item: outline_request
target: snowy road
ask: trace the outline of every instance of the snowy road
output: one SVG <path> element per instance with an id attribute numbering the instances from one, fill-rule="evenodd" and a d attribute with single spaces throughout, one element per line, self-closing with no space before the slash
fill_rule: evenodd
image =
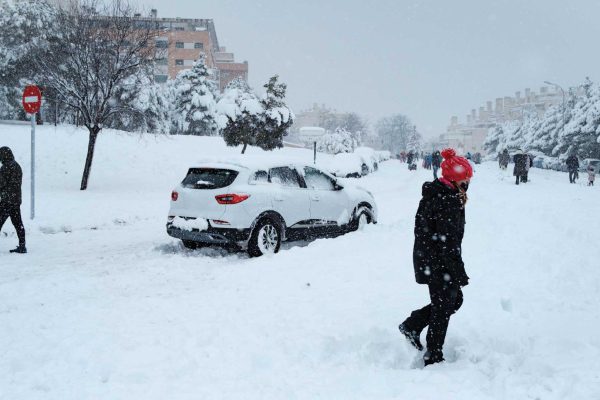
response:
<path id="1" fill-rule="evenodd" d="M 600 397 L 600 323 L 597 318 L 600 307 L 600 279 L 598 238 L 600 189 L 569 184 L 565 174 L 533 169 L 530 183 L 516 187 L 509 173 L 499 172 L 493 163 L 478 167 L 470 189 L 463 257 L 472 282 L 465 290 L 465 304 L 451 322 L 445 350 L 448 363 L 421 369 L 420 355 L 399 336 L 397 326 L 412 309 L 424 305 L 428 299 L 426 287 L 414 283 L 411 260 L 413 220 L 423 181 L 429 178 L 430 171 L 408 172 L 404 165 L 391 161 L 359 183 L 374 192 L 380 208 L 380 224 L 343 237 L 287 247 L 278 255 L 256 259 L 212 249 L 186 251 L 163 231 L 169 191 L 158 190 L 130 195 L 145 199 L 146 205 L 130 212 L 109 193 L 92 190 L 80 197 L 97 207 L 97 219 L 61 227 L 53 222 L 39 222 L 29 234 L 30 254 L 24 257 L 5 254 L 15 241 L 14 236 L 0 237 L 0 399 L 479 399 L 592 399 Z M 48 191 L 48 204 L 60 206 L 61 191 Z"/>

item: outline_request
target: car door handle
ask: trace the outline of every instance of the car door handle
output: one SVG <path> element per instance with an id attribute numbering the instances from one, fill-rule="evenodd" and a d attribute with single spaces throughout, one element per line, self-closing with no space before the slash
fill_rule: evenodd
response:
<path id="1" fill-rule="evenodd" d="M 277 201 L 282 202 L 284 200 L 283 197 L 274 197 L 274 200 Z"/>
<path id="2" fill-rule="evenodd" d="M 311 195 L 311 200 L 316 201 L 320 201 L 320 200 L 319 196 L 313 195 L 312 197 Z"/>

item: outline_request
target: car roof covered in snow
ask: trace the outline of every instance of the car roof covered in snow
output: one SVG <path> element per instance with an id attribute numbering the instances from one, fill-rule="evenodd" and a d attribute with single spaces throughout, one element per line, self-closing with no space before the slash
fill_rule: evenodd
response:
<path id="1" fill-rule="evenodd" d="M 294 157 L 270 156 L 261 155 L 259 156 L 248 155 L 244 156 L 233 157 L 226 159 L 206 159 L 200 160 L 192 165 L 191 168 L 201 168 L 230 169 L 238 171 L 248 170 L 251 171 L 274 168 L 275 167 L 288 166 L 301 167 L 313 165 L 312 162 L 302 160 Z M 322 166 L 317 165 L 318 168 L 323 169 Z"/>

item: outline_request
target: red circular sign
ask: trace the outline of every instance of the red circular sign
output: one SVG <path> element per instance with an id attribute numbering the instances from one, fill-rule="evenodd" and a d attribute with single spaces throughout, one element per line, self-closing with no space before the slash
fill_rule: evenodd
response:
<path id="1" fill-rule="evenodd" d="M 27 85 L 23 93 L 22 103 L 25 111 L 30 114 L 34 114 L 38 112 L 41 106 L 42 96 L 40 89 L 34 85 Z"/>

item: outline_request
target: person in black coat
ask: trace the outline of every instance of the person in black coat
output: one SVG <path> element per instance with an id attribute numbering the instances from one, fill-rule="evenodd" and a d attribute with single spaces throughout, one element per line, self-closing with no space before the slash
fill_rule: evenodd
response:
<path id="1" fill-rule="evenodd" d="M 416 283 L 428 285 L 431 303 L 426 306 L 413 312 L 399 327 L 401 333 L 419 350 L 423 349 L 420 340 L 420 334 L 428 325 L 427 340 L 427 350 L 424 356 L 425 366 L 444 361 L 442 350 L 450 318 L 461 306 L 463 301 L 462 287 L 468 284 L 469 278 L 466 273 L 461 255 L 465 221 L 466 192 L 473 173 L 470 163 L 465 158 L 457 157 L 453 149 L 447 149 L 442 152 L 445 161 L 441 164 L 442 178 L 423 184 L 422 196 L 415 219 L 413 260 Z"/>
<path id="2" fill-rule="evenodd" d="M 567 159 L 566 161 L 567 167 L 569 173 L 569 177 L 570 183 L 576 183 L 576 179 L 578 178 L 579 160 L 575 154 L 571 154 Z"/>
<path id="3" fill-rule="evenodd" d="M 513 174 L 516 178 L 516 182 L 517 186 L 520 182 L 525 182 L 525 177 L 527 174 L 527 166 L 529 159 L 527 155 L 520 150 L 519 149 L 513 157 L 514 166 Z"/>
<path id="4" fill-rule="evenodd" d="M 6 147 L 0 147 L 0 162 L 2 165 L 0 168 L 0 231 L 5 222 L 10 218 L 18 236 L 19 244 L 17 248 L 9 252 L 14 253 L 26 253 L 25 231 L 21 216 L 20 207 L 22 200 L 22 194 L 21 190 L 22 182 L 22 170 L 19 164 L 15 160 L 14 156 L 10 148 Z"/>

